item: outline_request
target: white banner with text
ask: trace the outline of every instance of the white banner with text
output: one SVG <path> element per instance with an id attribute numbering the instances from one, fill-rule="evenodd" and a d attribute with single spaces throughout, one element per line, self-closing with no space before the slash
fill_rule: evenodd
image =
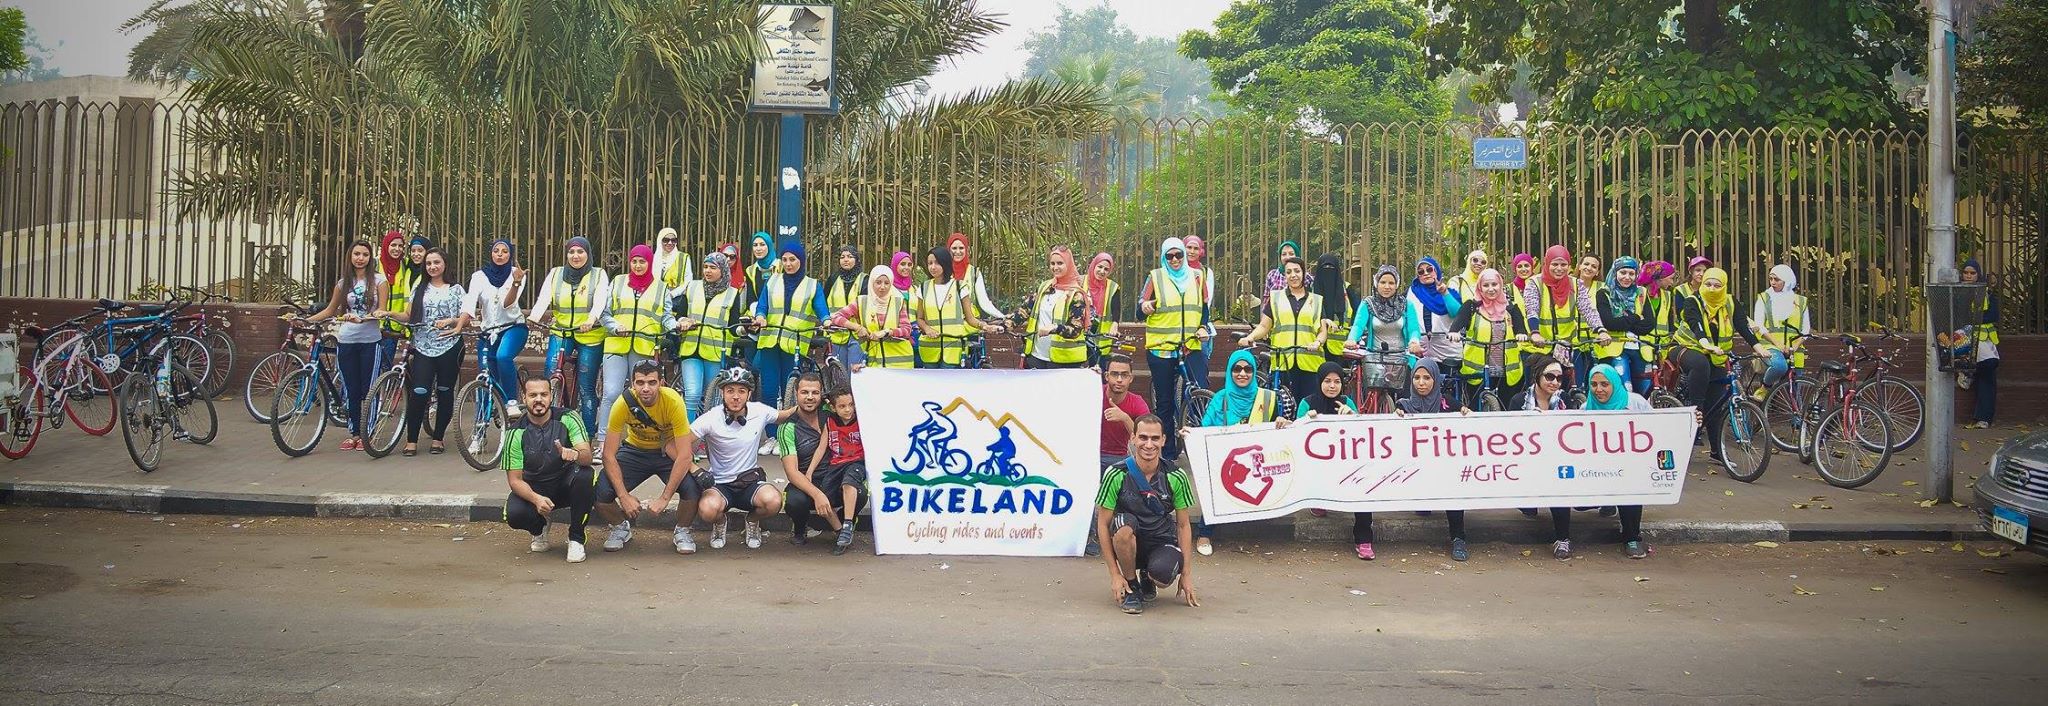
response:
<path id="1" fill-rule="evenodd" d="M 1080 556 L 1102 470 L 1099 465 L 1101 377 L 1091 370 L 896 370 L 869 368 L 851 376 L 872 498 L 874 534 L 878 553 L 1039 556 Z"/>
<path id="2" fill-rule="evenodd" d="M 1483 414 L 1321 417 L 1282 428 L 1273 425 L 1191 430 L 1186 443 L 1192 477 L 1206 522 L 1225 523 L 1272 518 L 1311 508 L 1358 512 L 1626 505 L 1666 505 L 1679 503 L 1694 436 L 1694 411 L 1688 407 L 1648 411 L 1507 412 Z"/>

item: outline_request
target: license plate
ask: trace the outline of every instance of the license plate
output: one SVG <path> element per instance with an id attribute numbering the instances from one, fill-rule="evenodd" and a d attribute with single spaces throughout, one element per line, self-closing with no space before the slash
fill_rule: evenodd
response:
<path id="1" fill-rule="evenodd" d="M 2027 543 L 2029 530 L 2028 517 L 2024 514 L 2014 510 L 1994 506 L 1990 523 L 1990 531 L 1996 535 L 2022 545 Z"/>

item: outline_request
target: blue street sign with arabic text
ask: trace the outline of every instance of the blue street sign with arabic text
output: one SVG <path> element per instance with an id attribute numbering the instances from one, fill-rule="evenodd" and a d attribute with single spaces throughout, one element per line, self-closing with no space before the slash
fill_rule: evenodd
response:
<path id="1" fill-rule="evenodd" d="M 1525 138 L 1515 137 L 1506 138 L 1475 138 L 1472 145 L 1473 168 L 1481 170 L 1518 170 L 1527 168 L 1527 144 Z"/>

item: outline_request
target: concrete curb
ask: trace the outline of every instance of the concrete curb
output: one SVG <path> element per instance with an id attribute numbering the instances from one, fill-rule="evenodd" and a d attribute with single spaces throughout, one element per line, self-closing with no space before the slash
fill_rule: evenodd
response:
<path id="1" fill-rule="evenodd" d="M 95 509 L 142 513 L 357 518 L 497 522 L 503 517 L 504 494 L 381 494 L 357 493 L 295 494 L 233 493 L 174 489 L 166 485 L 26 482 L 0 482 L 0 505 Z M 1985 539 L 1991 536 L 1975 522 L 1921 521 L 1871 523 L 1746 521 L 1644 521 L 1644 538 L 1658 544 L 1893 540 L 1956 541 Z M 1299 516 L 1219 527 L 1224 539 L 1274 542 L 1349 543 L 1350 514 L 1337 512 L 1326 518 Z M 1550 541 L 1551 522 L 1491 513 L 1468 520 L 1467 534 L 1475 541 L 1538 544 Z M 1444 540 L 1445 527 L 1440 515 L 1420 517 L 1407 513 L 1386 513 L 1375 521 L 1375 542 L 1434 542 Z M 1575 517 L 1574 540 L 1584 542 L 1619 541 L 1615 521 L 1585 513 Z M 787 517 L 779 515 L 763 523 L 771 529 L 787 530 Z"/>

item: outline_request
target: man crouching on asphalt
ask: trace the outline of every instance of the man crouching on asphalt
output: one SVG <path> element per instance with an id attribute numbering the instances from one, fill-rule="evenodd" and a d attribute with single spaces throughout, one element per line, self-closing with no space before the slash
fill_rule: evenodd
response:
<path id="1" fill-rule="evenodd" d="M 678 393 L 663 384 L 660 365 L 653 361 L 640 361 L 631 371 L 630 390 L 615 401 L 606 418 L 607 432 L 602 443 L 606 482 L 599 485 L 596 510 L 612 527 L 602 548 L 607 552 L 623 550 L 631 540 L 632 521 L 644 514 L 651 520 L 659 516 L 679 493 L 683 501 L 677 503 L 673 545 L 679 554 L 692 554 L 697 550 L 689 530 L 697 499 L 705 488 L 700 475 L 691 472 L 693 442 L 686 405 Z M 664 480 L 658 498 L 643 505 L 631 492 L 651 477 Z"/>
<path id="2" fill-rule="evenodd" d="M 783 412 L 764 404 L 751 401 L 756 385 L 752 371 L 745 367 L 734 367 L 721 372 L 715 381 L 723 403 L 719 406 L 702 413 L 690 423 L 690 431 L 703 442 L 711 479 L 697 503 L 697 514 L 712 525 L 711 548 L 722 549 L 726 542 L 729 510 L 746 514 L 745 542 L 748 549 L 759 549 L 764 538 L 759 519 L 782 511 L 783 494 L 767 482 L 758 454 L 768 424 L 786 420 L 796 408 Z"/>
<path id="3" fill-rule="evenodd" d="M 548 378 L 531 378 L 521 388 L 526 415 L 508 431 L 501 460 L 511 490 L 503 516 L 509 526 L 529 532 L 533 536 L 529 549 L 537 554 L 549 550 L 547 531 L 549 515 L 563 502 L 570 510 L 566 560 L 574 564 L 585 560 L 585 530 L 597 494 L 596 475 L 591 467 L 592 453 L 588 435 L 578 415 L 554 408 Z"/>
<path id="4" fill-rule="evenodd" d="M 1126 614 L 1142 614 L 1145 603 L 1156 599 L 1157 588 L 1179 583 L 1179 595 L 1189 607 L 1200 606 L 1191 583 L 1192 564 L 1191 483 L 1184 471 L 1169 468 L 1160 457 L 1166 440 L 1164 423 L 1156 415 L 1147 414 L 1134 420 L 1130 459 L 1105 470 L 1096 513 L 1097 535 L 1110 538 L 1103 554 L 1112 578 L 1113 594 Z"/>

